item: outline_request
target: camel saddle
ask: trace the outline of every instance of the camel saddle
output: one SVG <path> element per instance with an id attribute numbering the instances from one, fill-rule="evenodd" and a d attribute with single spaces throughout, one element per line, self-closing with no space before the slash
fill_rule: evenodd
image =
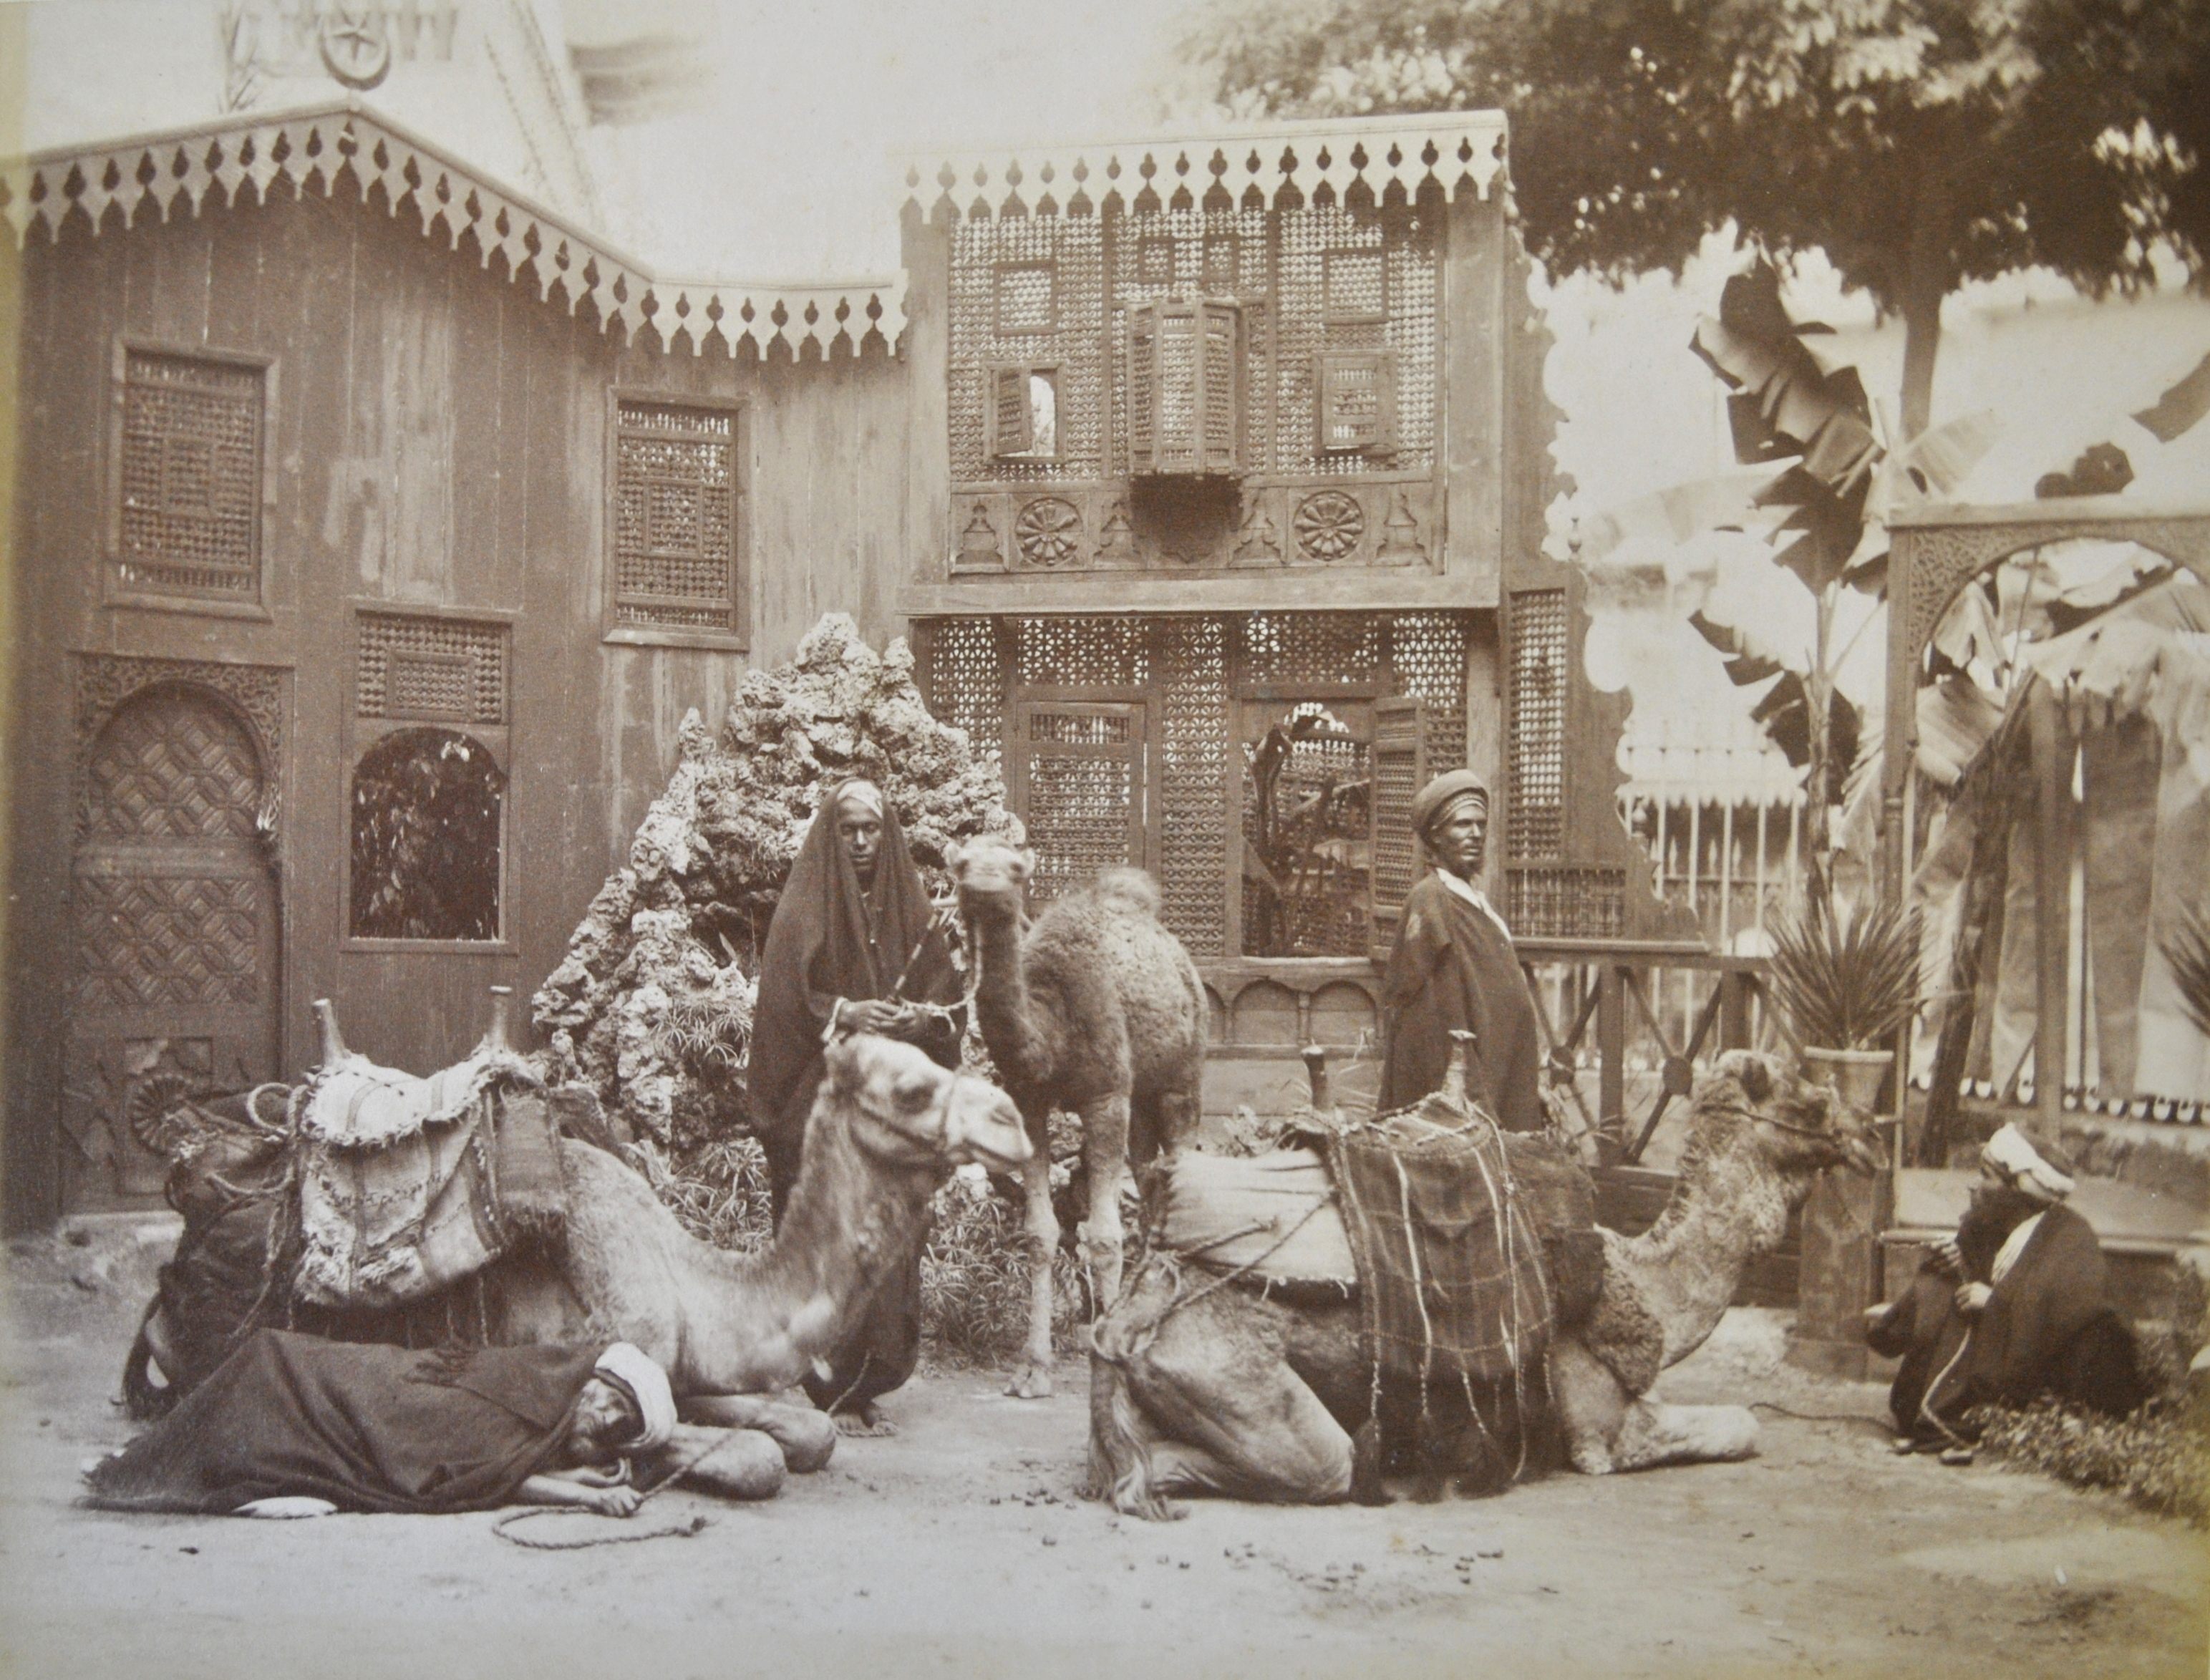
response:
<path id="1" fill-rule="evenodd" d="M 347 1054 L 321 1069 L 293 1097 L 301 1248 L 293 1284 L 295 1298 L 315 1305 L 379 1309 L 421 1300 L 473 1274 L 510 1249 L 528 1242 L 557 1243 L 565 1233 L 565 1197 L 555 1133 L 540 1082 L 525 1062 L 507 1050 L 487 1049 L 423 1079 Z"/>

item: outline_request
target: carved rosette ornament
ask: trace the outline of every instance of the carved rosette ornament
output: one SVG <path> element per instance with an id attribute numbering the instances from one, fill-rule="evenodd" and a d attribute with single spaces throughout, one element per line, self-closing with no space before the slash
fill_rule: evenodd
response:
<path id="1" fill-rule="evenodd" d="M 1023 505 L 1015 520 L 1015 538 L 1023 561 L 1031 567 L 1049 568 L 1068 565 L 1078 557 L 1082 532 L 1082 516 L 1073 504 L 1061 498 L 1046 497 L 1030 500 Z"/>
<path id="2" fill-rule="evenodd" d="M 1298 549 L 1305 558 L 1329 564 L 1342 559 L 1356 552 L 1365 534 L 1366 520 L 1363 507 L 1356 497 L 1339 490 L 1324 490 L 1307 496 L 1297 509 L 1293 523 Z"/>

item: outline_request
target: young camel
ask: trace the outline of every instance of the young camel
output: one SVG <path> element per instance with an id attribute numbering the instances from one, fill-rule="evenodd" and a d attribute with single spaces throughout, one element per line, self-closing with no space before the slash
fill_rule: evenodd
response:
<path id="1" fill-rule="evenodd" d="M 1126 1164 L 1179 1146 L 1198 1121 L 1207 1016 L 1201 980 L 1185 948 L 1158 921 L 1159 893 L 1149 877 L 1133 869 L 1108 870 L 1092 886 L 1057 899 L 1030 925 L 1024 921 L 1024 887 L 1034 868 L 1034 854 L 987 837 L 969 846 L 952 846 L 947 858 L 970 940 L 977 1028 L 1036 1145 L 1024 1172 L 1031 1298 L 1023 1365 L 1007 1393 L 1028 1399 L 1052 1393 L 1052 1263 L 1060 1230 L 1050 1201 L 1050 1161 L 1044 1128 L 1054 1107 L 1079 1117 L 1089 1201 L 1082 1242 L 1099 1302 L 1111 1303 L 1120 1293 L 1122 1240 L 1120 1194 Z"/>
<path id="2" fill-rule="evenodd" d="M 601 1149 L 567 1137 L 559 1143 L 568 1191 L 565 1245 L 557 1261 L 531 1252 L 502 1257 L 488 1272 L 488 1341 L 501 1345 L 589 1339 L 631 1341 L 666 1369 L 686 1423 L 763 1431 L 774 1441 L 772 1483 L 747 1495 L 774 1491 L 784 1469 L 817 1469 L 833 1448 L 836 1430 L 823 1412 L 770 1398 L 799 1381 L 866 1305 L 872 1291 L 923 1242 L 931 1199 L 957 1166 L 971 1162 L 1006 1172 L 1027 1162 L 1031 1148 L 1018 1111 L 1001 1091 L 981 1079 L 945 1070 L 910 1044 L 862 1034 L 834 1044 L 807 1127 L 802 1167 L 782 1226 L 767 1251 L 752 1257 L 719 1249 L 690 1236 L 639 1175 Z M 158 1303 L 149 1313 L 124 1382 L 129 1392 L 148 1352 L 175 1383 L 208 1363 L 202 1351 L 178 1345 L 180 1332 L 207 1340 L 207 1326 L 168 1325 Z M 325 1061 L 344 1049 L 327 1017 Z"/>
<path id="3" fill-rule="evenodd" d="M 1869 1173 L 1879 1163 L 1869 1131 L 1831 1097 L 1754 1053 L 1729 1052 L 1696 1087 L 1678 1186 L 1658 1222 L 1638 1238 L 1602 1230 L 1602 1278 L 1586 1315 L 1556 1325 L 1545 1363 L 1550 1403 L 1573 1466 L 1587 1474 L 1750 1456 L 1759 1426 L 1747 1407 L 1665 1404 L 1647 1393 L 1659 1373 L 1701 1346 L 1724 1312 L 1750 1260 L 1775 1248 L 1820 1174 L 1835 1164 Z M 1310 1504 L 1380 1497 L 1377 1474 L 1354 1478 L 1353 1433 L 1368 1417 L 1373 1373 L 1362 1355 L 1358 1305 L 1299 1306 L 1238 1287 L 1193 1289 L 1171 1257 L 1152 1258 L 1094 1331 L 1090 1484 L 1121 1512 L 1156 1520 L 1179 1515 L 1170 1496 L 1211 1494 Z"/>

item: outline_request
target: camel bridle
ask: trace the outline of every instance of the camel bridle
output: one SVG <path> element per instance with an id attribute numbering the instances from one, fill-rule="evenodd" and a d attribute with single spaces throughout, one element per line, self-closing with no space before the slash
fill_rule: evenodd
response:
<path id="1" fill-rule="evenodd" d="M 934 1142 L 924 1142 L 915 1137 L 903 1120 L 891 1121 L 870 1112 L 869 1118 L 877 1123 L 870 1130 L 889 1134 L 879 1139 L 865 1133 L 855 1134 L 854 1141 L 863 1151 L 891 1166 L 906 1169 L 932 1168 L 943 1164 L 951 1145 L 959 1141 L 953 1135 L 952 1107 L 963 1085 L 994 1092 L 995 1088 L 977 1076 L 958 1070 L 950 1070 L 951 1077 L 945 1081 L 937 1100 L 923 1114 L 922 1121 Z"/>

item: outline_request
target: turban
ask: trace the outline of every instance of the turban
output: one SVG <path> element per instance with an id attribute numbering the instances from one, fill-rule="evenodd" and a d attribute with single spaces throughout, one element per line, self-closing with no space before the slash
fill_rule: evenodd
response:
<path id="1" fill-rule="evenodd" d="M 1410 812 L 1414 833 L 1424 837 L 1431 825 L 1459 803 L 1469 799 L 1476 801 L 1485 813 L 1490 798 L 1486 783 L 1472 770 L 1461 768 L 1441 774 L 1428 783 L 1414 798 Z"/>
<path id="2" fill-rule="evenodd" d="M 1982 1151 L 1982 1163 L 1999 1172 L 2020 1191 L 2037 1201 L 2054 1204 L 2067 1198 L 2074 1187 L 2074 1181 L 2062 1168 L 2069 1164 L 2056 1151 L 2045 1145 L 2037 1145 L 2014 1123 L 2006 1123 L 1994 1133 Z"/>
<path id="3" fill-rule="evenodd" d="M 623 1451 L 644 1452 L 663 1446 L 672 1438 L 677 1417 L 671 1386 L 662 1369 L 639 1348 L 625 1341 L 609 1345 L 596 1362 L 594 1375 L 620 1388 L 631 1400 L 642 1422 L 638 1434 L 630 1441 L 620 1444 Z"/>
<path id="4" fill-rule="evenodd" d="M 885 797 L 879 787 L 871 781 L 855 778 L 842 784 L 836 792 L 835 801 L 837 806 L 850 804 L 862 808 L 879 820 L 885 814 Z"/>

